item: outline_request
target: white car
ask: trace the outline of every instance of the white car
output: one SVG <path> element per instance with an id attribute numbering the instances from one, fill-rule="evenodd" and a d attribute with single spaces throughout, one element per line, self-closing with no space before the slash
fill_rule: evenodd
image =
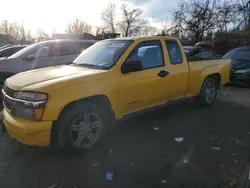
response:
<path id="1" fill-rule="evenodd" d="M 7 58 L 0 58 L 0 87 L 2 87 L 6 79 L 11 76 L 17 73 L 39 68 L 51 66 L 61 65 L 73 62 L 73 61 L 82 51 L 86 49 L 92 45 L 97 41 L 93 40 L 86 40 L 64 39 L 59 40 L 52 40 L 39 42 L 29 46 L 21 50 Z"/>

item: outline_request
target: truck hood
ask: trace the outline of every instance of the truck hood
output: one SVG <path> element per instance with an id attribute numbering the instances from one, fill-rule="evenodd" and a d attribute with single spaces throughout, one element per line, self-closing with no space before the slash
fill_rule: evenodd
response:
<path id="1" fill-rule="evenodd" d="M 52 84 L 61 82 L 65 82 L 66 85 L 68 83 L 64 81 L 75 79 L 79 79 L 78 80 L 88 76 L 100 73 L 105 72 L 105 70 L 93 69 L 88 68 L 78 67 L 67 65 L 63 65 L 61 66 L 57 66 L 44 68 L 25 72 L 17 74 L 7 79 L 5 83 L 8 87 L 14 90 L 20 90 L 27 89 L 32 90 L 38 88 L 36 87 L 46 86 Z M 32 86 L 34 87 L 29 87 Z"/>

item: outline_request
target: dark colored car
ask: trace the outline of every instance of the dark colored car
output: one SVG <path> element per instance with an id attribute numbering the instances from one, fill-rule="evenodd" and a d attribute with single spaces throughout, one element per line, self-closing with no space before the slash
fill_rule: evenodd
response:
<path id="1" fill-rule="evenodd" d="M 194 57 L 194 56 L 202 58 L 214 58 L 218 57 L 218 56 L 214 50 L 198 46 L 184 46 L 184 51 L 187 57 Z"/>
<path id="2" fill-rule="evenodd" d="M 223 58 L 227 58 L 231 59 L 231 71 L 230 78 L 231 82 L 239 81 L 242 82 L 249 84 L 250 84 L 250 47 L 239 47 L 241 48 L 236 48 L 230 51 L 225 55 L 224 54 Z"/>
<path id="3" fill-rule="evenodd" d="M 0 49 L 0 57 L 8 57 L 19 51 L 24 48 L 28 46 L 26 45 L 14 45 L 16 46 L 12 46 L 6 47 L 2 49 Z"/>

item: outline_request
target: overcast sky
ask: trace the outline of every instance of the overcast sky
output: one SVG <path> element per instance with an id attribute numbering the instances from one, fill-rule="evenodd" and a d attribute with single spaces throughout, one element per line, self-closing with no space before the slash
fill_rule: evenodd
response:
<path id="1" fill-rule="evenodd" d="M 100 14 L 105 6 L 110 2 L 113 2 L 119 8 L 124 3 L 131 5 L 129 6 L 139 7 L 143 9 L 145 13 L 146 17 L 148 17 L 155 26 L 160 26 L 160 21 L 165 19 L 166 16 L 169 15 L 169 11 L 176 6 L 176 0 L 107 0 L 109 1 L 103 0 L 38 0 L 1 0 L 0 20 L 9 20 L 15 22 L 23 23 L 25 27 L 31 29 L 33 35 L 36 34 L 37 29 L 41 28 L 42 29 L 50 34 L 51 34 L 54 29 L 58 33 L 63 33 L 68 22 L 70 20 L 77 18 L 84 20 L 93 25 L 93 31 L 96 26 L 102 25 L 102 22 L 100 18 Z M 117 18 L 120 15 L 118 10 Z"/>

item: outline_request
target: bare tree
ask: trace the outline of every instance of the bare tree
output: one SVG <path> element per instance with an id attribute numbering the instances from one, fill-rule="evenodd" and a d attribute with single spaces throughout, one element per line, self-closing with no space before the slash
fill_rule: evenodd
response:
<path id="1" fill-rule="evenodd" d="M 97 26 L 96 29 L 96 36 L 103 34 L 105 34 L 106 33 L 106 29 L 105 27 L 101 26 Z M 111 32 L 107 32 L 108 33 L 109 33 Z"/>
<path id="2" fill-rule="evenodd" d="M 40 38 L 49 38 L 49 35 L 42 30 L 43 29 L 38 29 L 37 32 L 37 37 Z"/>
<path id="3" fill-rule="evenodd" d="M 168 35 L 169 31 L 169 28 L 167 16 L 164 21 L 163 19 L 161 22 L 161 27 L 160 34 L 164 36 L 164 35 Z"/>
<path id="4" fill-rule="evenodd" d="M 21 40 L 25 41 L 26 40 L 32 40 L 31 30 L 26 29 L 23 23 L 21 24 L 16 23 L 12 23 L 7 20 L 3 20 L 1 24 L 0 25 L 0 33 L 7 35 L 9 35 L 13 37 L 13 38 L 17 40 Z"/>
<path id="5" fill-rule="evenodd" d="M 30 41 L 31 39 L 32 41 L 31 30 L 26 29 L 23 23 L 20 25 L 19 24 L 20 38 L 20 39 L 25 41 L 26 40 Z"/>
<path id="6" fill-rule="evenodd" d="M 13 23 L 11 24 L 12 30 L 10 34 L 10 35 L 14 37 L 13 38 L 17 39 L 18 40 L 19 40 L 21 35 L 20 36 L 20 31 L 19 27 L 17 23 Z"/>
<path id="7" fill-rule="evenodd" d="M 7 20 L 3 20 L 1 24 L 0 25 L 0 33 L 7 35 L 9 35 L 16 39 L 19 39 L 20 34 L 18 25 L 15 23 L 11 23 Z"/>
<path id="8" fill-rule="evenodd" d="M 31 34 L 31 30 L 27 30 L 26 33 L 26 40 L 28 41 L 32 41 L 33 39 Z"/>
<path id="9" fill-rule="evenodd" d="M 206 33 L 216 28 L 217 27 L 216 23 L 218 23 L 218 14 L 216 10 L 216 0 L 191 0 L 187 1 L 187 0 L 179 3 L 178 10 L 177 8 L 174 12 L 174 19 L 177 24 L 177 27 L 184 31 L 193 38 L 195 42 L 201 41 Z"/>
<path id="10" fill-rule="evenodd" d="M 162 20 L 161 23 L 161 28 L 159 33 L 158 34 L 163 36 L 168 35 L 173 35 L 171 34 L 176 32 L 176 25 L 174 24 L 170 24 L 167 17 L 166 16 L 165 20 Z"/>
<path id="11" fill-rule="evenodd" d="M 225 0 L 221 2 L 220 3 L 217 8 L 218 10 L 218 26 L 220 30 L 220 31 L 227 32 L 228 30 L 228 25 L 236 22 L 237 16 L 237 3 L 231 0 Z"/>
<path id="12" fill-rule="evenodd" d="M 250 14 L 246 6 L 247 2 L 249 2 L 249 0 L 239 0 L 237 1 L 238 11 L 238 16 L 239 14 L 238 21 L 238 27 L 240 27 L 243 23 L 244 25 L 245 28 L 248 24 L 248 19 L 250 15 Z"/>
<path id="13" fill-rule="evenodd" d="M 0 26 L 0 31 L 1 33 L 6 35 L 10 35 L 13 29 L 12 24 L 9 23 L 8 20 L 3 20 Z"/>
<path id="14" fill-rule="evenodd" d="M 141 34 L 139 35 L 144 36 L 152 36 L 156 34 L 157 34 L 157 28 L 149 25 L 144 25 L 146 26 L 143 26 L 141 30 Z"/>
<path id="15" fill-rule="evenodd" d="M 20 36 L 21 34 L 21 39 L 26 40 L 26 31 L 23 23 L 19 26 Z"/>
<path id="16" fill-rule="evenodd" d="M 88 33 L 91 32 L 92 28 L 92 26 L 87 23 L 86 22 L 79 19 L 75 19 L 75 20 L 70 21 L 67 26 L 65 32 L 69 34 L 80 35 L 86 33 L 84 32 Z"/>
<path id="17" fill-rule="evenodd" d="M 143 10 L 138 8 L 134 8 L 130 9 L 127 5 L 123 4 L 121 8 L 122 12 L 122 19 L 119 23 L 118 21 L 118 27 L 119 27 L 121 32 L 124 37 L 133 36 L 139 34 L 144 25 L 147 23 L 146 20 L 143 19 Z"/>
<path id="18" fill-rule="evenodd" d="M 108 31 L 109 32 L 113 33 L 114 35 L 115 31 L 115 14 L 116 8 L 115 4 L 110 3 L 103 11 L 101 14 L 101 18 L 104 24 L 104 26 Z"/>

